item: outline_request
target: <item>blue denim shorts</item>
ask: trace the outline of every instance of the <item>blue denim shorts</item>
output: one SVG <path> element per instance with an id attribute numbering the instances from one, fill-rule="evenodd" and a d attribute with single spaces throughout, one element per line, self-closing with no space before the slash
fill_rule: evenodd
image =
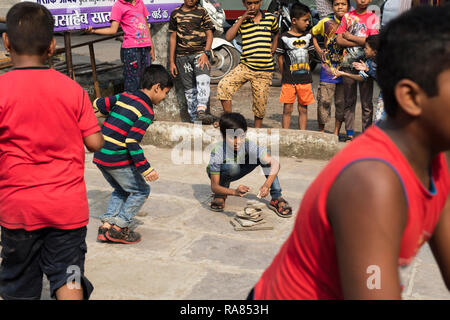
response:
<path id="1" fill-rule="evenodd" d="M 9 229 L 2 227 L 1 232 L 2 252 L 1 250 L 2 262 L 0 268 L 0 296 L 6 300 L 36 300 L 40 299 L 42 291 L 43 273 L 49 279 L 51 297 L 55 297 L 56 290 L 74 279 L 77 284 L 82 286 L 84 293 L 84 299 L 88 299 L 93 290 L 93 286 L 84 275 L 85 255 L 87 251 L 87 246 L 85 242 L 87 227 L 71 230 L 63 230 L 52 228 L 45 228 L 32 231 L 27 231 L 23 229 Z"/>

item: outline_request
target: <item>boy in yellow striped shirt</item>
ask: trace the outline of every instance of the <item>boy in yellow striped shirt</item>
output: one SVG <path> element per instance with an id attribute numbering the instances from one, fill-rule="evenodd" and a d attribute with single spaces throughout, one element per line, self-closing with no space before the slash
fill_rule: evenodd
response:
<path id="1" fill-rule="evenodd" d="M 243 3 L 247 10 L 227 32 L 225 37 L 227 41 L 232 41 L 239 33 L 242 37 L 242 51 L 240 64 L 227 75 L 219 82 L 217 98 L 220 100 L 225 113 L 232 113 L 232 96 L 241 86 L 250 81 L 252 89 L 253 101 L 252 112 L 253 110 L 255 120 L 254 124 L 255 128 L 261 128 L 264 116 L 274 69 L 274 63 L 273 54 L 276 48 L 279 31 L 278 18 L 273 14 L 261 11 L 262 0 L 243 0 Z"/>

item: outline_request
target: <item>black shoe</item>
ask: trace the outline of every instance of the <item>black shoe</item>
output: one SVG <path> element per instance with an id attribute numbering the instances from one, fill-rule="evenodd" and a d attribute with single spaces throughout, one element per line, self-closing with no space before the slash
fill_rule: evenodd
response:
<path id="1" fill-rule="evenodd" d="M 208 114 L 204 111 L 198 111 L 197 116 L 197 120 L 203 122 L 201 123 L 205 125 L 209 125 L 213 124 L 218 121 L 218 118 L 212 115 L 213 114 Z"/>
<path id="2" fill-rule="evenodd" d="M 339 142 L 346 142 L 347 140 L 347 135 L 343 135 L 339 134 L 338 137 Z"/>
<path id="3" fill-rule="evenodd" d="M 100 226 L 98 230 L 98 234 L 97 239 L 98 242 L 109 242 L 107 238 L 106 237 L 106 232 L 110 229 L 105 228 L 101 226 Z"/>
<path id="4" fill-rule="evenodd" d="M 112 227 L 106 232 L 105 236 L 108 240 L 114 242 L 126 244 L 133 244 L 137 243 L 141 240 L 141 236 L 139 233 L 132 231 L 128 228 L 121 228 L 119 231 Z"/>

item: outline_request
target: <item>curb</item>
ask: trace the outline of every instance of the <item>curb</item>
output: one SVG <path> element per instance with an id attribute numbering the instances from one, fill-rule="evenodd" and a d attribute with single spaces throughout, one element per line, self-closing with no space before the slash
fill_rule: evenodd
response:
<path id="1" fill-rule="evenodd" d="M 302 131 L 289 129 L 267 128 L 257 129 L 248 127 L 247 138 L 259 144 L 268 148 L 272 156 L 276 156 L 292 157 L 323 160 L 328 160 L 334 156 L 345 144 L 338 141 L 338 137 L 332 134 L 323 133 L 312 131 Z M 149 128 L 142 141 L 143 145 L 152 145 L 164 148 L 171 148 L 178 152 L 182 152 L 201 151 L 208 154 L 213 144 L 221 140 L 221 134 L 218 128 L 215 128 L 210 125 L 205 125 L 179 122 L 155 121 Z"/>

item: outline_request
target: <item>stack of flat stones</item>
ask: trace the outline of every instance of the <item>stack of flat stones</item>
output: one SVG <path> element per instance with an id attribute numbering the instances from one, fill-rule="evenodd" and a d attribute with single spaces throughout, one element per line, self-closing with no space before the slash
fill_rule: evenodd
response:
<path id="1" fill-rule="evenodd" d="M 255 200 L 248 200 L 246 206 L 243 210 L 236 212 L 235 216 L 230 222 L 233 226 L 236 231 L 248 231 L 265 230 L 269 230 L 273 229 L 273 226 L 263 225 L 267 223 L 265 222 L 263 215 L 263 208 L 267 206 L 263 203 Z"/>

